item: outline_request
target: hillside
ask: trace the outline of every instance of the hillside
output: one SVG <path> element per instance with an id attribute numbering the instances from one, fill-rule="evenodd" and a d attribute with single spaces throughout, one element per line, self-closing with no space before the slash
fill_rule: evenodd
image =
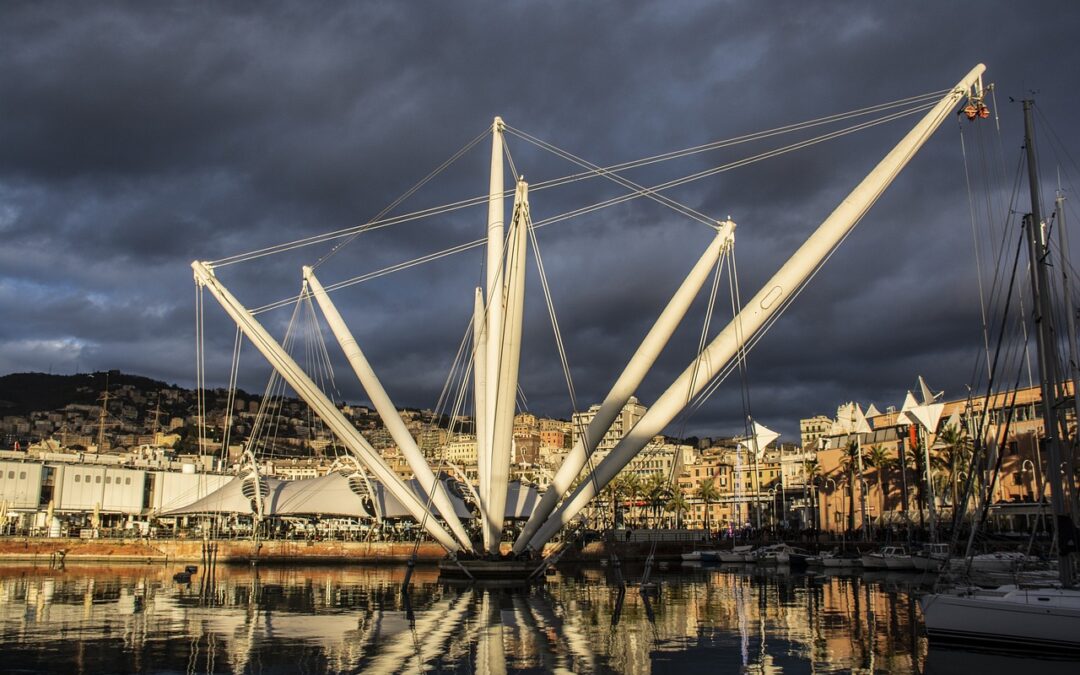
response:
<path id="1" fill-rule="evenodd" d="M 155 391 L 163 389 L 178 389 L 174 386 L 142 376 L 125 374 L 115 370 L 107 373 L 103 372 L 73 375 L 51 375 L 43 373 L 17 373 L 0 376 L 0 415 L 25 415 L 33 411 L 58 409 L 70 403 L 87 404 L 96 404 L 107 383 L 110 388 L 130 385 L 141 391 Z"/>

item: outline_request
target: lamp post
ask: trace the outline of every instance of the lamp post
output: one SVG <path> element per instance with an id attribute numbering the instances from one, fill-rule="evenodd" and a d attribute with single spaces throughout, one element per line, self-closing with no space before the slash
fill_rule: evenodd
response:
<path id="1" fill-rule="evenodd" d="M 868 488 L 866 480 L 860 476 L 860 486 L 863 497 L 863 520 L 862 524 L 863 530 L 863 541 L 870 541 L 872 538 L 872 526 L 867 504 L 865 498 L 868 492 Z"/>
<path id="2" fill-rule="evenodd" d="M 770 498 L 770 502 L 771 506 L 770 510 L 771 514 L 771 524 L 774 534 L 777 528 L 776 499 L 775 501 L 776 491 L 776 486 L 772 486 L 768 491 Z"/>

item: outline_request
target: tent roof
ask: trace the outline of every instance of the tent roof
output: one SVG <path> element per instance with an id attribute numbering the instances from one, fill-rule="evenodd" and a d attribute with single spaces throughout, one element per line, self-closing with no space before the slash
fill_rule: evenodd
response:
<path id="1" fill-rule="evenodd" d="M 243 484 L 249 480 L 249 476 L 238 476 L 204 497 L 190 504 L 164 512 L 162 516 L 170 516 L 221 513 L 239 513 L 250 514 L 255 512 L 252 506 L 252 500 L 243 494 Z M 262 482 L 269 491 L 267 495 L 265 504 L 268 512 L 273 500 L 274 494 L 281 491 L 284 481 L 269 477 L 263 477 Z"/>

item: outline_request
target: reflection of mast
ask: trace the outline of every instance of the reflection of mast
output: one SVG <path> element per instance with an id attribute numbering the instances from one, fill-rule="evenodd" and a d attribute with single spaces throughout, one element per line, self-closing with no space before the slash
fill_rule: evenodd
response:
<path id="1" fill-rule="evenodd" d="M 477 672 L 481 675 L 502 675 L 506 674 L 505 647 L 501 615 L 498 604 L 492 597 L 492 592 L 489 588 L 483 595 L 481 606 L 481 620 L 484 626 L 480 632 L 477 653 Z"/>

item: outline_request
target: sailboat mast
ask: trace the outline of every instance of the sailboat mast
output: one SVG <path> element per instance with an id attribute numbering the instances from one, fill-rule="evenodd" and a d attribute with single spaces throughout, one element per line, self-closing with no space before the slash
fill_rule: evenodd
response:
<path id="1" fill-rule="evenodd" d="M 1070 250 L 1064 204 L 1064 197 L 1059 191 L 1055 203 L 1059 248 L 1061 279 L 1069 349 L 1069 374 L 1071 378 L 1075 419 L 1080 420 L 1080 380 L 1080 357 L 1077 346 L 1076 311 L 1069 283 L 1068 260 Z M 1079 433 L 1075 431 L 1069 441 L 1068 460 L 1068 474 L 1071 479 L 1067 486 L 1071 494 L 1071 506 L 1074 525 L 1080 510 L 1080 491 L 1076 490 L 1075 481 L 1077 468 L 1076 457 Z"/>
<path id="2" fill-rule="evenodd" d="M 1072 587 L 1072 568 L 1064 535 L 1073 531 L 1071 519 L 1066 511 L 1060 467 L 1062 462 L 1056 397 L 1055 393 L 1058 377 L 1055 353 L 1057 341 L 1052 319 L 1045 233 L 1041 216 L 1037 161 L 1034 148 L 1032 100 L 1026 98 L 1023 102 L 1025 137 L 1031 205 L 1031 211 L 1024 219 L 1029 249 L 1034 318 L 1037 331 L 1037 347 L 1040 376 L 1044 430 L 1048 462 L 1047 471 L 1051 488 L 1051 502 L 1059 548 L 1059 576 L 1064 587 Z"/>

